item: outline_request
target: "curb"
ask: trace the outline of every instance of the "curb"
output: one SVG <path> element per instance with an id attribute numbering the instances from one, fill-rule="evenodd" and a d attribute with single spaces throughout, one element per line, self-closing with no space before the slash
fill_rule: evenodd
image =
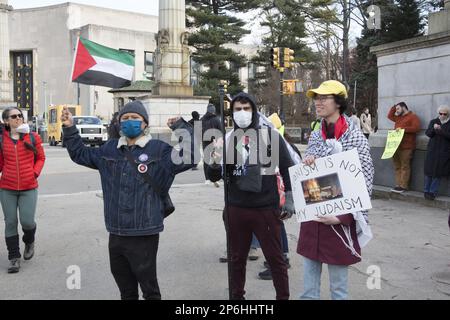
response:
<path id="1" fill-rule="evenodd" d="M 429 207 L 442 209 L 445 210 L 450 210 L 450 197 L 443 196 L 439 196 L 434 200 L 428 200 L 424 198 L 423 193 L 415 191 L 408 191 L 401 194 L 392 192 L 390 187 L 374 185 L 372 194 L 374 199 L 378 198 L 381 199 L 388 199 L 404 201 L 411 203 L 414 203 Z"/>

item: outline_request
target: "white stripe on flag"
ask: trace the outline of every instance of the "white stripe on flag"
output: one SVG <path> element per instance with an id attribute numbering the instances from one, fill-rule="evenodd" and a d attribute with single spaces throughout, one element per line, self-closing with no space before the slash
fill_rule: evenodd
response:
<path id="1" fill-rule="evenodd" d="M 102 58 L 101 57 L 93 56 L 97 64 L 88 70 L 103 72 L 114 75 L 114 76 L 131 81 L 133 77 L 134 67 L 114 60 Z"/>

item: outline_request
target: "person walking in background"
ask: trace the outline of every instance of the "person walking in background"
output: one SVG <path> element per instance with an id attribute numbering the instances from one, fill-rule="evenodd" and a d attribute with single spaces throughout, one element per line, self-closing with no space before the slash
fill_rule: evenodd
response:
<path id="1" fill-rule="evenodd" d="M 354 109 L 350 108 L 348 114 L 349 117 L 354 123 L 357 128 L 361 129 L 361 124 L 360 119 L 355 115 L 356 111 Z"/>
<path id="2" fill-rule="evenodd" d="M 432 120 L 431 120 L 425 133 L 429 138 L 426 157 L 424 167 L 425 180 L 424 183 L 424 197 L 430 200 L 434 200 L 438 193 L 440 178 L 450 176 L 450 107 L 442 105 L 437 109 L 438 117 Z"/>
<path id="3" fill-rule="evenodd" d="M 372 125 L 372 118 L 368 107 L 364 108 L 363 112 L 360 117 L 360 126 L 363 132 L 367 139 L 369 139 L 370 134 L 374 133 L 373 132 Z"/>
<path id="4" fill-rule="evenodd" d="M 203 137 L 206 131 L 213 129 L 220 130 L 216 133 L 221 134 L 221 122 L 220 118 L 216 114 L 216 109 L 214 105 L 210 103 L 207 107 L 207 112 L 200 120 L 202 123 L 202 137 Z M 211 180 L 208 174 L 207 165 L 204 159 L 210 159 L 212 156 L 208 155 L 206 157 L 204 153 L 203 159 L 203 164 L 205 179 L 205 184 L 212 184 Z M 214 140 L 214 138 L 218 139 L 221 135 L 216 136 L 218 137 L 213 137 L 205 142 L 202 138 L 203 149 L 203 153 L 206 149 Z M 218 181 L 214 182 L 215 188 L 220 186 Z"/>
<path id="5" fill-rule="evenodd" d="M 393 157 L 393 161 L 394 165 L 396 186 L 390 191 L 397 193 L 402 193 L 408 190 L 409 188 L 411 169 L 411 163 L 416 146 L 416 135 L 420 130 L 420 120 L 417 115 L 409 110 L 405 102 L 400 102 L 392 107 L 389 112 L 387 117 L 395 123 L 395 129 L 404 129 L 405 131 L 403 139 Z"/>
<path id="6" fill-rule="evenodd" d="M 120 137 L 120 123 L 118 118 L 119 112 L 115 112 L 108 127 L 108 139 L 119 139 Z"/>
<path id="7" fill-rule="evenodd" d="M 195 121 L 199 121 L 200 120 L 200 116 L 198 112 L 196 111 L 192 111 L 191 116 L 192 116 L 191 120 L 188 121 L 189 124 L 194 127 L 194 125 Z"/>
<path id="8" fill-rule="evenodd" d="M 192 111 L 191 116 L 193 117 L 188 122 L 194 129 L 195 123 L 196 121 L 200 121 L 200 116 L 198 112 L 196 111 Z M 195 166 L 191 169 L 194 171 L 198 170 L 198 168 L 199 167 Z M 197 141 L 201 141 L 201 137 L 197 137 Z"/>
<path id="9" fill-rule="evenodd" d="M 43 168 L 45 161 L 45 156 L 40 136 L 34 132 L 30 132 L 29 124 L 24 124 L 24 117 L 20 108 L 12 107 L 4 110 L 2 116 L 4 123 L 4 130 L 1 135 L 0 142 L 1 149 L 0 156 L 0 170 L 1 174 L 0 185 L 0 198 L 5 220 L 5 237 L 8 253 L 9 264 L 8 273 L 19 273 L 21 259 L 18 228 L 18 212 L 23 232 L 22 239 L 26 246 L 23 254 L 24 260 L 29 260 L 34 256 L 36 225 L 35 217 L 38 195 L 38 178 Z"/>

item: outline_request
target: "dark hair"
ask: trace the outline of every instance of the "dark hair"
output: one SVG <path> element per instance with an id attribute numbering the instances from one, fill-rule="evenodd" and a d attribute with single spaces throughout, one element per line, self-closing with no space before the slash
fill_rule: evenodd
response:
<path id="1" fill-rule="evenodd" d="M 9 117 L 9 115 L 12 110 L 16 110 L 19 111 L 22 116 L 22 120 L 23 118 L 24 120 L 23 113 L 18 107 L 9 107 L 5 109 L 2 114 L 2 118 L 4 123 L 4 127 L 6 131 L 10 132 L 11 130 L 10 126 L 5 122 Z M 37 152 L 36 147 L 23 140 L 24 136 L 23 134 L 20 134 L 20 141 L 21 139 L 24 143 L 25 147 L 29 150 L 31 150 L 36 156 Z"/>
<path id="2" fill-rule="evenodd" d="M 199 120 L 200 116 L 198 112 L 197 111 L 193 111 L 191 114 L 193 119 L 195 120 Z"/>
<path id="3" fill-rule="evenodd" d="M 233 102 L 233 106 L 235 102 L 240 102 L 242 104 L 246 104 L 248 103 L 253 106 L 253 104 L 251 100 L 247 97 L 243 96 L 238 96 Z"/>
<path id="4" fill-rule="evenodd" d="M 339 111 L 341 115 L 345 112 L 348 106 L 347 104 L 347 100 L 344 96 L 338 95 L 332 95 L 334 96 L 334 100 L 337 105 L 339 105 Z"/>
<path id="5" fill-rule="evenodd" d="M 407 110 L 409 110 L 405 102 L 401 102 L 397 103 L 397 105 L 402 107 L 406 109 Z"/>

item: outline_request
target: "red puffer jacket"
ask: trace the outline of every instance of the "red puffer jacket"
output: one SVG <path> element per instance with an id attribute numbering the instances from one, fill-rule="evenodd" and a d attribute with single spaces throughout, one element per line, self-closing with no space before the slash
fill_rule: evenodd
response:
<path id="1" fill-rule="evenodd" d="M 0 181 L 0 189 L 17 190 L 17 191 L 34 189 L 38 187 L 37 177 L 39 176 L 44 165 L 45 160 L 45 156 L 40 136 L 34 133 L 34 145 L 37 151 L 36 160 L 33 151 L 26 148 L 24 141 L 32 145 L 29 134 L 24 135 L 23 140 L 19 140 L 16 145 L 11 138 L 9 132 L 4 131 L 3 136 L 3 147 L 0 153 L 0 172 L 2 173 Z"/>

